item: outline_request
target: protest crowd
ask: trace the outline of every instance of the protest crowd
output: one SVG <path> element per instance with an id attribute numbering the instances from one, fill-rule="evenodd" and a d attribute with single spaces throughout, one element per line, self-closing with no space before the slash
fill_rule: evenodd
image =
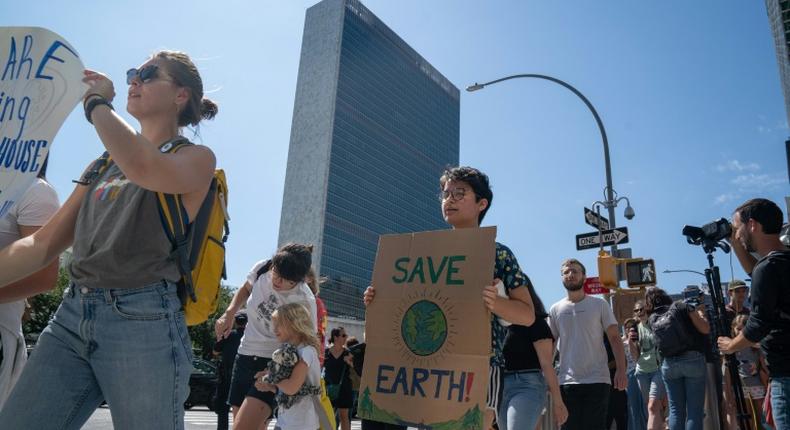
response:
<path id="1" fill-rule="evenodd" d="M 175 196 L 176 212 L 169 212 L 172 223 L 196 221 L 205 201 L 214 198 L 216 160 L 210 148 L 188 142 L 179 130 L 213 118 L 219 107 L 203 95 L 202 77 L 184 52 L 160 51 L 127 73 L 128 112 L 141 123 L 137 132 L 114 111 L 115 86 L 104 74 L 86 69 L 83 81 L 90 87 L 82 100 L 86 119 L 92 123 L 108 154 L 87 167 L 61 208 L 43 170 L 21 200 L 0 221 L 0 333 L 3 355 L 0 371 L 0 428 L 9 429 L 79 429 L 103 401 L 109 405 L 115 429 L 183 429 L 192 353 L 183 306 L 195 291 L 183 291 L 191 283 L 179 260 L 177 240 L 162 234 L 163 195 Z M 566 297 L 546 307 L 511 249 L 497 241 L 491 284 L 480 286 L 480 301 L 490 313 L 491 346 L 483 428 L 519 430 L 540 428 L 547 413 L 561 429 L 701 429 L 712 404 L 720 405 L 722 427 L 736 430 L 744 420 L 732 397 L 733 378 L 722 369 L 721 354 L 735 354 L 751 428 L 790 429 L 790 251 L 778 239 L 784 215 L 774 202 L 753 198 L 733 210 L 731 244 L 752 285 L 733 279 L 728 284 L 727 333 L 714 331 L 710 311 L 698 296 L 675 301 L 660 287 L 648 287 L 634 304 L 632 317 L 618 322 L 609 302 L 583 292 L 587 269 L 575 258 L 557 262 Z M 312 245 L 289 243 L 256 261 L 215 326 L 216 354 L 222 357 L 219 375 L 218 428 L 226 428 L 231 413 L 235 429 L 262 429 L 275 418 L 278 428 L 295 430 L 335 428 L 350 430 L 350 420 L 358 413 L 364 429 L 406 429 L 406 424 L 372 421 L 356 410 L 367 345 L 365 339 L 349 339 L 343 326 L 327 330 L 327 310 L 320 298 L 321 277 L 312 270 Z M 494 201 L 488 177 L 476 168 L 450 167 L 436 180 L 442 203 L 436 206 L 452 229 L 478 229 Z M 35 353 L 27 361 L 19 319 L 25 298 L 53 287 L 58 255 L 71 246 L 73 258 L 68 267 L 70 283 L 59 309 L 38 340 Z M 378 285 L 369 286 L 359 301 L 374 307 Z"/>

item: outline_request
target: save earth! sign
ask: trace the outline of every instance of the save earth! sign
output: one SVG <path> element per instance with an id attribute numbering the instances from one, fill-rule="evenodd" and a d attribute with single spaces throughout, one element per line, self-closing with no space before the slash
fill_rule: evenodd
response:
<path id="1" fill-rule="evenodd" d="M 46 158 L 55 135 L 68 115 L 86 92 L 87 86 L 81 82 L 84 67 L 76 51 L 61 37 L 47 29 L 30 27 L 0 27 L 0 218 L 4 215 L 35 180 Z"/>
<path id="2" fill-rule="evenodd" d="M 491 353 L 490 316 L 482 300 L 482 286 L 491 284 L 495 254 L 496 227 L 488 227 L 381 236 L 374 267 L 373 280 L 377 295 L 366 311 L 366 353 L 357 412 L 362 418 L 435 430 L 464 429 L 482 429 L 488 381 L 489 360 Z"/>

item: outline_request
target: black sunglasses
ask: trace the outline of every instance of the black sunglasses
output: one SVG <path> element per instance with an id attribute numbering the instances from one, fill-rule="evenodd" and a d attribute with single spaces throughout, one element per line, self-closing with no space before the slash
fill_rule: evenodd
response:
<path id="1" fill-rule="evenodd" d="M 143 83 L 147 83 L 159 77 L 159 69 L 157 65 L 150 64 L 152 65 L 145 66 L 139 69 L 133 68 L 127 70 L 126 75 L 126 81 L 128 85 L 131 85 L 134 79 L 137 78 Z"/>

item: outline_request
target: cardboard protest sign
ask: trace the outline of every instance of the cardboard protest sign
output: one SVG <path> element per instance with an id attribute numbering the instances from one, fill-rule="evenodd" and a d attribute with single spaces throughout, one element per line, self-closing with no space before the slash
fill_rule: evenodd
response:
<path id="1" fill-rule="evenodd" d="M 4 215 L 35 179 L 51 147 L 53 139 L 65 119 L 82 97 L 88 86 L 81 82 L 84 67 L 76 51 L 60 36 L 46 29 L 30 27 L 0 27 L 0 218 Z"/>
<path id="2" fill-rule="evenodd" d="M 488 227 L 381 236 L 373 273 L 376 296 L 366 311 L 366 356 L 360 388 L 358 414 L 363 418 L 438 430 L 461 429 L 482 429 L 485 405 L 491 344 L 490 314 L 482 302 L 482 287 L 492 282 L 495 254 L 496 228 Z"/>

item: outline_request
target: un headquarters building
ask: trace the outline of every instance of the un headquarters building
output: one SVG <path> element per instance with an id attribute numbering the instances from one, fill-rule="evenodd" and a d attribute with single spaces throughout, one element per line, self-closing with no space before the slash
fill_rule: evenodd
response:
<path id="1" fill-rule="evenodd" d="M 296 242 L 314 244 L 313 262 L 318 274 L 327 278 L 320 295 L 332 316 L 364 320 L 363 291 L 370 284 L 379 235 L 441 229 L 448 227 L 441 217 L 438 180 L 445 166 L 459 164 L 459 90 L 361 3 L 355 0 L 325 0 L 308 9 L 306 14 L 290 141 L 278 243 Z"/>

